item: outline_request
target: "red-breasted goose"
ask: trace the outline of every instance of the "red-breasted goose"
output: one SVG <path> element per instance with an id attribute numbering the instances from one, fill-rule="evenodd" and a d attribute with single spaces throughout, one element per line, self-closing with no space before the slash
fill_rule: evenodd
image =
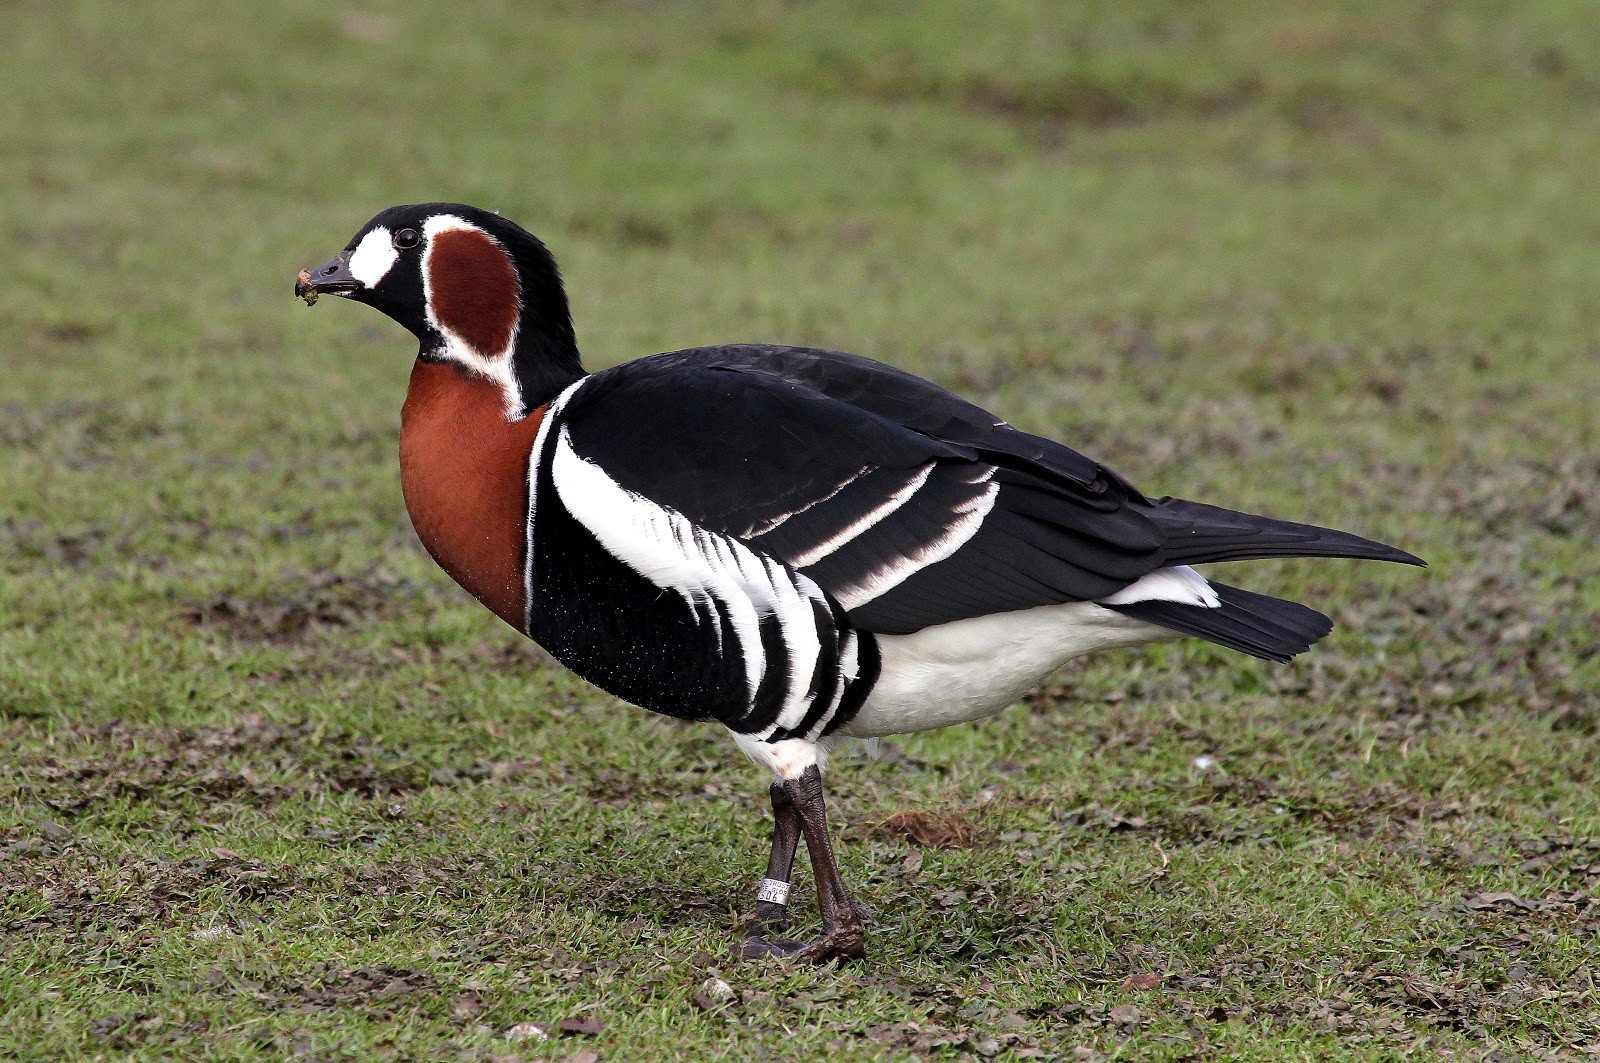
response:
<path id="1" fill-rule="evenodd" d="M 1171 498 L 1148 499 L 1119 475 L 1061 444 L 1023 432 L 928 381 L 862 357 L 825 350 L 757 345 L 715 346 L 653 356 L 590 375 L 582 369 L 561 278 L 545 245 L 509 220 L 460 203 L 395 206 L 375 216 L 327 265 L 299 274 L 295 293 L 311 302 L 322 292 L 370 304 L 408 328 L 421 342 L 402 412 L 400 460 L 404 500 L 421 541 L 441 567 L 488 608 L 601 690 L 660 714 L 720 722 L 749 757 L 772 771 L 773 848 L 741 953 L 824 961 L 862 956 L 865 933 L 831 854 L 820 773 L 829 747 L 848 738 L 901 734 L 982 718 L 1003 709 L 1069 659 L 1093 650 L 1192 636 L 1273 661 L 1288 661 L 1331 630 L 1329 619 L 1307 607 L 1210 581 L 1190 565 L 1299 555 L 1421 563 L 1413 554 L 1350 534 Z M 783 939 L 791 865 L 802 836 L 811 858 L 824 925 L 810 943 Z"/>

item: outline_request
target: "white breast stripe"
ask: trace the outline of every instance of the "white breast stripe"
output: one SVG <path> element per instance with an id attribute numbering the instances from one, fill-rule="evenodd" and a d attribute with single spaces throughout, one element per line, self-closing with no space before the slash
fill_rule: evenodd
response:
<path id="1" fill-rule="evenodd" d="M 765 740 L 780 729 L 791 731 L 803 722 L 812 705 L 809 688 L 821 651 L 820 639 L 830 633 L 817 631 L 811 607 L 807 599 L 814 599 L 826 606 L 825 596 L 817 585 L 802 575 L 794 574 L 797 587 L 789 582 L 790 576 L 773 563 L 774 588 L 778 589 L 781 609 L 777 614 L 785 646 L 791 659 L 784 706 L 770 725 L 755 733 L 755 737 Z M 825 716 L 831 716 L 843 694 L 842 684 Z"/>
<path id="2" fill-rule="evenodd" d="M 935 462 L 929 462 L 919 468 L 906 484 L 869 512 L 829 538 L 789 560 L 790 564 L 797 568 L 804 568 L 816 563 L 882 521 L 905 504 L 926 482 L 935 466 Z"/>
<path id="3" fill-rule="evenodd" d="M 534 604 L 534 591 L 531 583 L 535 550 L 533 540 L 539 470 L 550 431 L 570 397 L 591 378 L 584 377 L 563 390 L 547 407 L 531 448 L 526 472 L 527 478 L 528 502 L 526 518 L 523 581 L 525 611 L 523 629 L 526 633 L 531 627 L 531 614 Z"/>
<path id="4" fill-rule="evenodd" d="M 860 675 L 858 639 L 854 631 L 846 631 L 841 641 L 840 652 L 840 671 L 847 681 L 852 681 Z"/>
<path id="5" fill-rule="evenodd" d="M 749 697 L 753 701 L 766 666 L 757 611 L 743 587 L 744 575 L 716 550 L 716 544 L 681 516 L 621 487 L 596 465 L 581 458 L 573 448 L 568 431 L 563 427 L 555 445 L 551 469 L 558 494 L 569 512 L 588 529 L 608 552 L 660 588 L 679 593 L 692 605 L 720 607 L 742 649 Z"/>
<path id="6" fill-rule="evenodd" d="M 767 659 L 759 627 L 763 617 L 775 617 L 786 654 L 783 703 L 767 734 L 801 725 L 811 707 L 809 686 L 822 650 L 813 601 L 826 607 L 826 596 L 814 582 L 753 551 L 737 539 L 698 527 L 681 514 L 621 487 L 599 466 L 582 458 L 576 451 L 564 426 L 553 444 L 552 473 L 560 500 L 612 555 L 658 587 L 678 593 L 692 605 L 706 609 L 719 640 L 721 622 L 726 619 L 739 646 L 727 648 L 742 655 L 751 707 L 768 668 L 780 665 Z"/>
<path id="7" fill-rule="evenodd" d="M 817 720 L 804 737 L 814 742 L 827 727 L 835 715 L 843 699 L 846 687 L 859 676 L 858 652 L 856 642 L 857 637 L 854 632 L 846 630 L 840 633 L 839 654 L 840 689 L 836 694 L 833 702 Z"/>
<path id="8" fill-rule="evenodd" d="M 861 606 L 899 585 L 924 568 L 950 557 L 974 536 L 993 507 L 999 488 L 991 479 L 996 469 L 992 467 L 973 485 L 986 484 L 982 492 L 955 509 L 956 518 L 946 529 L 944 534 L 857 581 L 836 590 L 835 597 L 848 610 Z"/>
<path id="9" fill-rule="evenodd" d="M 1154 571 L 1112 595 L 1098 601 L 1110 605 L 1130 604 L 1145 601 L 1168 601 L 1211 608 L 1220 607 L 1220 601 L 1215 591 L 1204 577 L 1189 566 L 1175 566 Z"/>
<path id="10" fill-rule="evenodd" d="M 817 630 L 812 601 L 821 602 L 826 613 L 825 595 L 813 581 L 796 573 L 792 576 L 773 560 L 761 558 L 767 585 L 775 591 L 775 603 L 784 641 L 789 654 L 789 680 L 785 704 L 776 721 L 779 727 L 790 730 L 802 723 L 810 709 L 809 687 L 821 652 L 820 636 Z"/>

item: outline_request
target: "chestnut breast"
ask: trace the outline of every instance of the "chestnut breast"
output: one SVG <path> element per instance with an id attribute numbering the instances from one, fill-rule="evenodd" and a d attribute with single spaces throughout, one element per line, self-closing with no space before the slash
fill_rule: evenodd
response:
<path id="1" fill-rule="evenodd" d="M 455 581 L 518 631 L 524 628 L 523 564 L 527 515 L 527 466 L 531 449 L 546 408 L 539 409 L 514 422 L 506 419 L 502 394 L 495 385 L 458 367 L 419 361 L 414 366 L 402 414 L 400 446 L 401 483 L 407 509 L 418 536 L 432 557 Z"/>

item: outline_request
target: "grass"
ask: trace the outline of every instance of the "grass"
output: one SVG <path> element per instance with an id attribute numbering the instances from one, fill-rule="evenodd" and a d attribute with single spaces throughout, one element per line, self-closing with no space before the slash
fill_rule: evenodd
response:
<path id="1" fill-rule="evenodd" d="M 1600 768 L 1600 568 L 1599 262 L 1600 33 L 1583 4 L 1103 4 L 663 4 L 96 4 L 0 3 L 1 69 L 0 540 L 0 1059 L 1008 1058 L 1586 1058 L 1600 1040 Z M 553 667 L 456 590 L 415 546 L 399 498 L 393 451 L 411 341 L 375 313 L 292 303 L 294 270 L 321 261 L 381 206 L 434 197 L 494 206 L 546 237 L 564 265 L 590 366 L 698 343 L 750 339 L 835 345 L 915 370 L 1106 461 L 1147 489 L 1360 530 L 1424 554 L 1427 573 L 1339 562 L 1252 565 L 1235 579 L 1322 606 L 1341 626 L 1314 654 L 1278 669 L 1191 643 L 1093 658 L 988 724 L 899 739 L 881 760 L 844 759 L 829 776 L 847 879 L 877 915 L 869 963 L 842 971 L 729 964 L 725 948 L 764 859 L 764 782 L 713 729 L 684 727 L 617 704 Z M 714 971 L 739 999 L 707 1010 L 693 996 Z M 505 1036 L 532 1021 L 549 1041 Z"/>

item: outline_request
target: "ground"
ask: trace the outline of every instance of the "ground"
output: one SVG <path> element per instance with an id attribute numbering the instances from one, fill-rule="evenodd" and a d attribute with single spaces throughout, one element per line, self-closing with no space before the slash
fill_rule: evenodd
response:
<path id="1" fill-rule="evenodd" d="M 1600 657 L 1600 258 L 1600 25 L 1580 3 L 957 3 L 557 4 L 61 3 L 0 3 L 0 251 L 0 1059 L 414 1060 L 1586 1058 L 1600 1042 Z M 845 874 L 874 915 L 869 961 L 844 971 L 729 963 L 726 952 L 765 858 L 765 782 L 718 731 L 649 717 L 575 681 L 460 593 L 418 550 L 398 498 L 395 433 L 413 341 L 370 309 L 292 301 L 294 272 L 324 260 L 380 207 L 438 197 L 496 208 L 547 238 L 564 267 L 590 366 L 699 343 L 762 340 L 839 346 L 914 370 L 1104 461 L 1146 489 L 1368 533 L 1426 556 L 1429 570 L 1332 561 L 1237 566 L 1229 580 L 1317 605 L 1339 621 L 1334 636 L 1287 668 L 1188 643 L 1083 661 L 994 721 L 887 743 L 879 759 L 843 756 L 829 776 Z"/>

